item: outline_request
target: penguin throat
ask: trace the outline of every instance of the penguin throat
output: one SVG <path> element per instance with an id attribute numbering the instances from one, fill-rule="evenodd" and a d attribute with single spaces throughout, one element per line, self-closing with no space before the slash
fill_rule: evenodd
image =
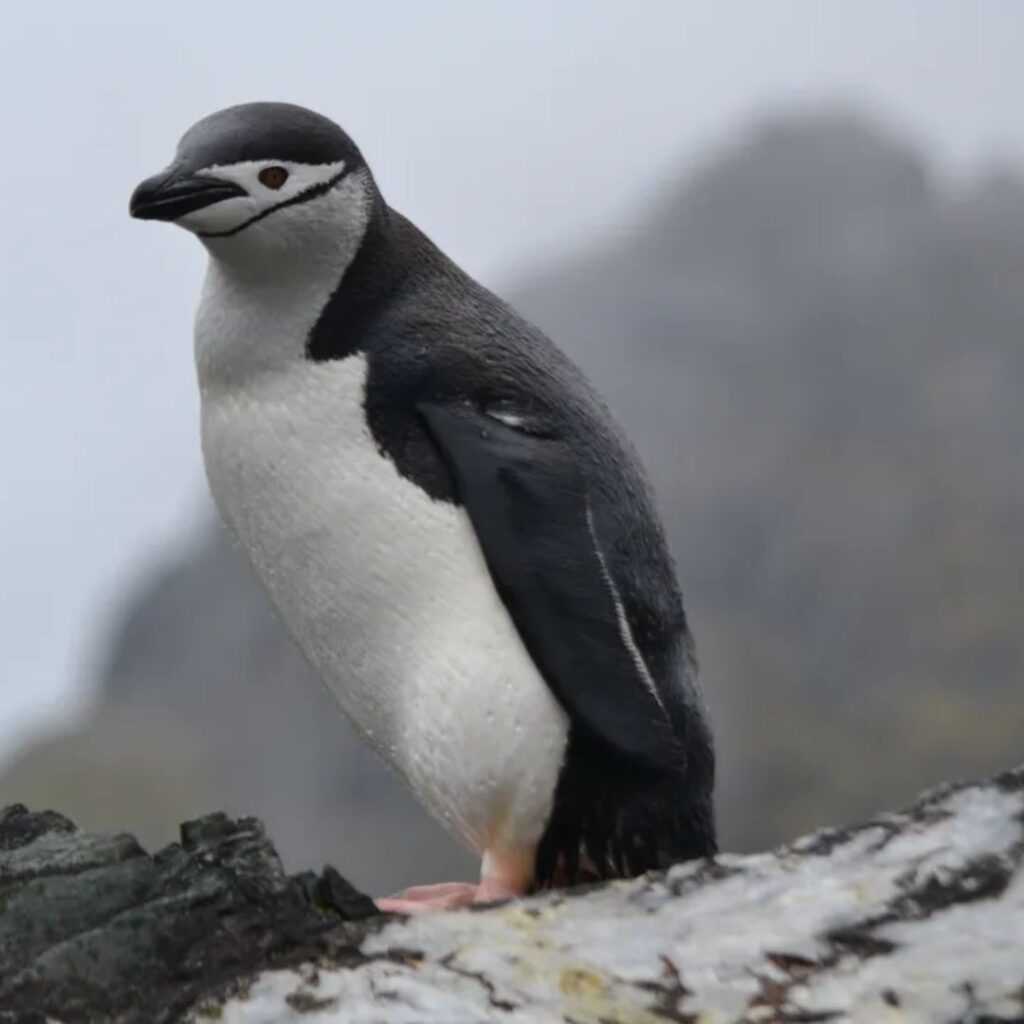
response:
<path id="1" fill-rule="evenodd" d="M 323 238 L 301 237 L 291 249 L 277 253 L 259 252 L 245 236 L 262 228 L 259 224 L 218 246 L 208 245 L 210 256 L 195 323 L 195 358 L 202 391 L 238 389 L 268 373 L 287 369 L 305 358 L 307 339 L 350 269 L 363 242 L 373 207 L 369 202 L 351 202 L 351 195 L 344 209 L 332 218 L 329 210 L 320 211 L 324 219 L 312 227 Z M 338 189 L 330 198 L 336 205 L 345 202 Z"/>

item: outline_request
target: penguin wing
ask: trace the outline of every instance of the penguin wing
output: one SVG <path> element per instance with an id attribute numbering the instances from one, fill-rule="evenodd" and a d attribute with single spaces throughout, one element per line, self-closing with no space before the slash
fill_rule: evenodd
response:
<path id="1" fill-rule="evenodd" d="M 489 415 L 468 404 L 425 402 L 417 407 L 453 478 L 458 495 L 471 520 L 493 582 L 533 660 L 555 696 L 575 724 L 634 762 L 658 769 L 681 766 L 686 760 L 654 681 L 634 641 L 624 608 L 598 542 L 585 480 L 570 445 L 547 427 L 508 412 Z"/>

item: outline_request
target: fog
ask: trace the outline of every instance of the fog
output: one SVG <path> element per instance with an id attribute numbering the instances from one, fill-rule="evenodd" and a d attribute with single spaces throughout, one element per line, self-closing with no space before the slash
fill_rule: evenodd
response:
<path id="1" fill-rule="evenodd" d="M 614 240 L 651 204 L 660 186 L 758 113 L 848 101 L 922 140 L 944 173 L 955 179 L 990 164 L 1024 165 L 1022 6 L 1013 2 L 721 3 L 501 2 L 410 3 L 336 4 L 17 5 L 6 12 L 0 58 L 4 215 L 0 271 L 0 318 L 6 366 L 3 377 L 0 629 L 0 756 L 45 725 L 71 717 L 87 702 L 93 667 L 115 616 L 149 568 L 167 558 L 205 518 L 190 341 L 191 318 L 202 268 L 201 251 L 187 236 L 128 221 L 127 198 L 135 181 L 164 165 L 180 133 L 202 114 L 240 100 L 281 98 L 314 107 L 342 122 L 360 143 L 391 203 L 409 215 L 467 269 L 501 292 L 586 243 Z"/>

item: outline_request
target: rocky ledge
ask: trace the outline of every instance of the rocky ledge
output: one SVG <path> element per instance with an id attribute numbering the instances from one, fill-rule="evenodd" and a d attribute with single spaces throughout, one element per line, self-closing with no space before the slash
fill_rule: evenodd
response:
<path id="1" fill-rule="evenodd" d="M 819 832 L 774 852 L 697 862 L 636 880 L 538 896 L 495 907 L 404 919 L 383 916 L 333 870 L 288 877 L 258 822 L 215 815 L 182 826 L 181 842 L 150 856 L 128 835 L 92 835 L 53 812 L 33 813 L 17 805 L 0 812 L 0 1023 L 218 1021 L 235 1024 L 309 1020 L 327 1024 L 531 1022 L 865 1022 L 1024 1022 L 1024 771 L 1023 766 L 982 783 L 949 785 L 925 795 L 913 808 L 854 827 Z"/>

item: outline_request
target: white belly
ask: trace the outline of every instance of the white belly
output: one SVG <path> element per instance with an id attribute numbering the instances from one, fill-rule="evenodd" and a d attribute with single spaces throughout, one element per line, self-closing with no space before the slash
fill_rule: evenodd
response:
<path id="1" fill-rule="evenodd" d="M 299 361 L 247 382 L 245 389 L 204 390 L 202 410 L 203 449 L 211 488 L 222 514 L 308 659 L 356 726 L 382 757 L 399 771 L 432 812 L 477 849 L 531 851 L 547 820 L 567 734 L 567 719 L 534 666 L 490 580 L 465 511 L 432 499 L 402 476 L 376 446 L 362 414 L 366 361 L 359 355 L 327 364 Z"/>

